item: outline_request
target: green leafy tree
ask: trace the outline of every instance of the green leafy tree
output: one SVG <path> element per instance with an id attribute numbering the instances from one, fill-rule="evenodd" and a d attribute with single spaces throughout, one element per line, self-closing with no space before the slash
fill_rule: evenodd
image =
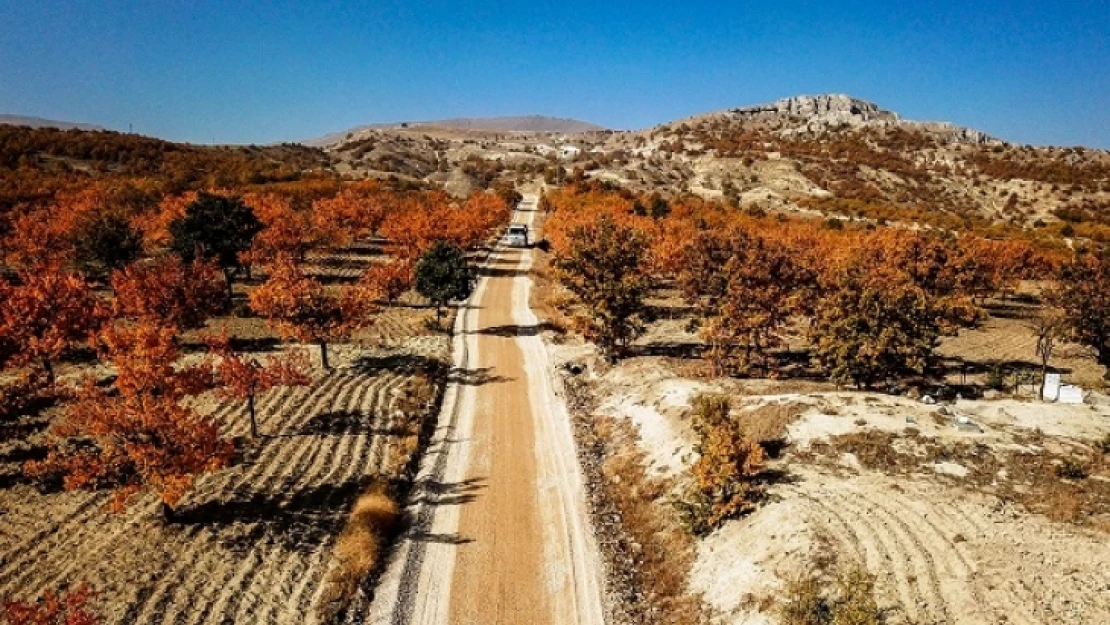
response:
<path id="1" fill-rule="evenodd" d="M 1063 266 L 1060 276 L 1060 284 L 1053 297 L 1057 305 L 1063 309 L 1067 332 L 1073 340 L 1094 350 L 1098 363 L 1108 368 L 1106 376 L 1110 377 L 1110 249 L 1100 255 L 1090 254 L 1078 255 Z"/>
<path id="2" fill-rule="evenodd" d="M 472 292 L 475 280 L 475 271 L 468 263 L 462 250 L 454 244 L 441 241 L 434 244 L 417 262 L 415 287 L 418 293 L 430 300 L 436 307 L 438 321 L 442 316 L 442 307 L 451 301 L 460 301 L 466 299 Z"/>
<path id="3" fill-rule="evenodd" d="M 617 223 L 609 216 L 603 214 L 592 222 L 575 227 L 568 232 L 565 251 L 554 257 L 554 264 L 562 282 L 586 308 L 588 317 L 580 321 L 580 328 L 587 338 L 595 342 L 608 357 L 615 358 L 623 354 L 643 328 L 644 299 L 651 287 L 651 279 L 648 273 L 648 238 L 638 229 Z"/>
<path id="4" fill-rule="evenodd" d="M 170 248 L 189 263 L 196 258 L 215 259 L 224 272 L 227 284 L 227 294 L 229 306 L 233 299 L 232 282 L 234 274 L 241 268 L 240 254 L 249 249 L 256 234 L 263 229 L 263 225 L 251 209 L 238 198 L 206 193 L 201 193 L 196 200 L 187 206 L 184 216 L 172 222 L 169 227 L 171 237 Z"/>
<path id="5" fill-rule="evenodd" d="M 933 363 L 940 336 L 953 334 L 961 327 L 971 326 L 981 318 L 981 311 L 972 305 L 968 296 L 957 294 L 945 268 L 948 262 L 943 242 L 931 237 L 893 233 L 882 233 L 862 240 L 846 262 L 833 264 L 821 281 L 822 295 L 817 299 L 811 331 L 816 359 L 827 368 L 835 381 L 869 387 L 885 378 L 910 373 L 923 374 Z"/>
<path id="6" fill-rule="evenodd" d="M 106 274 L 122 268 L 138 258 L 142 251 L 142 234 L 134 228 L 125 216 L 117 212 L 109 212 L 99 214 L 79 225 L 74 235 L 75 260 L 84 271 Z"/>

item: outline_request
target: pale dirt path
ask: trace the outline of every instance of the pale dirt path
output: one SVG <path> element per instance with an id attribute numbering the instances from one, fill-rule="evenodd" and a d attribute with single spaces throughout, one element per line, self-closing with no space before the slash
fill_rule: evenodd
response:
<path id="1" fill-rule="evenodd" d="M 474 295 L 455 322 L 455 374 L 447 390 L 438 429 L 423 463 L 413 506 L 414 526 L 398 547 L 379 586 L 368 620 L 375 623 L 472 625 L 513 624 L 596 625 L 604 622 L 601 563 L 586 507 L 583 482 L 565 406 L 553 388 L 547 354 L 538 332 L 538 319 L 529 307 L 533 251 L 500 248 L 491 256 Z M 522 202 L 515 220 L 531 224 L 538 200 L 533 194 Z"/>

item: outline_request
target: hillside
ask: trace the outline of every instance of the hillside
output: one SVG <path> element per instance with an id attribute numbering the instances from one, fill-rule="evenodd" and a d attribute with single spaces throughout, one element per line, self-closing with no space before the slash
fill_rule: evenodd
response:
<path id="1" fill-rule="evenodd" d="M 486 184 L 501 171 L 526 176 L 542 174 L 552 183 L 574 175 L 596 179 L 636 192 L 655 192 L 669 196 L 692 194 L 754 210 L 791 212 L 830 217 L 890 221 L 947 229 L 993 229 L 1029 230 L 1051 237 L 1078 237 L 1110 242 L 1110 152 L 1081 148 L 1037 147 L 1011 144 L 980 131 L 944 122 L 906 120 L 876 104 L 842 94 L 792 97 L 768 104 L 707 113 L 637 131 L 591 131 L 562 135 L 512 133 L 432 125 L 364 128 L 324 148 L 335 158 L 337 171 L 356 177 L 397 175 L 422 181 L 451 184 L 461 192 Z"/>
<path id="2" fill-rule="evenodd" d="M 108 131 L 64 130 L 49 127 L 35 128 L 0 125 L 0 215 L 20 203 L 33 203 L 47 200 L 59 191 L 81 188 L 93 180 L 103 181 L 115 179 L 131 182 L 143 179 L 153 188 L 170 193 L 192 190 L 294 181 L 309 175 L 327 174 L 330 169 L 330 160 L 321 150 L 294 144 L 271 146 L 199 146 L 170 142 L 145 136 Z"/>
<path id="3" fill-rule="evenodd" d="M 539 133 L 572 134 L 600 131 L 606 128 L 591 123 L 567 118 L 561 118 L 538 115 L 468 118 L 454 118 L 441 120 L 369 124 L 301 142 L 308 146 L 325 147 L 358 137 L 367 131 L 409 128 L 434 129 L 447 129 L 465 131 L 509 133 Z"/>
<path id="4" fill-rule="evenodd" d="M 523 180 L 539 176 L 552 183 L 579 178 L 595 179 L 638 193 L 656 193 L 671 197 L 690 194 L 752 210 L 806 214 L 825 218 L 856 219 L 953 230 L 1024 231 L 1041 238 L 1110 241 L 1110 153 L 1098 149 L 1020 146 L 975 130 L 944 122 L 907 120 L 877 104 L 837 94 L 786 98 L 772 103 L 706 113 L 636 131 L 612 131 L 574 120 L 537 116 L 478 118 L 366 126 L 304 143 L 322 149 L 291 144 L 266 147 L 199 147 L 122 134 L 0 127 L 0 154 L 8 168 L 33 166 L 56 176 L 122 174 L 169 178 L 180 189 L 215 183 L 290 180 L 305 171 L 324 171 L 353 179 L 394 177 L 417 185 L 436 184 L 458 198 L 502 180 Z M 10 203 L 43 197 L 54 185 L 40 185 L 6 192 Z"/>
<path id="5" fill-rule="evenodd" d="M 53 120 L 30 116 L 24 116 L 8 114 L 0 114 L 0 124 L 18 126 L 24 126 L 32 128 L 54 128 L 64 130 L 74 129 L 94 131 L 101 130 L 106 130 L 104 127 L 94 124 L 69 122 Z"/>

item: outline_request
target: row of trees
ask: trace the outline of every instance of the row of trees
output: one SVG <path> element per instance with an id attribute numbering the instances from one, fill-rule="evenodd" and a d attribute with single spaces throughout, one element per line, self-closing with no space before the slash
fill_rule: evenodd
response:
<path id="1" fill-rule="evenodd" d="M 181 333 L 202 327 L 232 301 L 232 279 L 255 263 L 265 265 L 267 280 L 248 292 L 248 306 L 286 340 L 319 346 L 322 368 L 330 369 L 328 345 L 372 324 L 380 300 L 393 300 L 413 285 L 440 309 L 447 301 L 467 296 L 473 277 L 459 244 L 474 245 L 509 209 L 495 194 L 482 194 L 455 206 L 438 194 L 419 193 L 413 200 L 372 185 L 354 185 L 341 193 L 301 205 L 287 198 L 202 193 L 162 203 L 155 212 L 116 215 L 119 205 L 99 203 L 90 195 L 69 214 L 27 214 L 5 241 L 14 272 L 0 279 L 0 366 L 20 379 L 0 392 L 0 415 L 16 417 L 34 393 L 66 402 L 64 419 L 52 431 L 52 446 L 45 459 L 28 463 L 25 471 L 36 479 L 61 482 L 67 489 L 113 487 L 116 509 L 145 487 L 159 492 L 167 510 L 178 502 L 198 475 L 227 465 L 234 449 L 216 422 L 196 411 L 191 397 L 213 390 L 246 403 L 254 437 L 260 434 L 254 407 L 256 396 L 275 386 L 308 384 L 312 374 L 306 354 L 296 349 L 264 359 L 235 351 L 228 335 L 207 338 L 208 351 L 201 357 L 182 360 Z M 399 240 L 393 262 L 376 263 L 351 285 L 328 286 L 305 274 L 297 260 L 317 245 L 353 242 L 388 228 Z M 119 259 L 108 244 L 98 256 L 99 279 L 83 274 L 76 250 L 88 231 L 79 224 L 107 221 L 105 215 L 113 216 L 111 231 L 136 233 L 134 254 Z M 90 377 L 73 389 L 55 382 L 55 363 L 84 348 L 115 370 L 115 377 L 107 387 Z M 48 232 L 52 237 L 35 239 L 33 232 Z"/>
<path id="2" fill-rule="evenodd" d="M 939 338 L 978 323 L 984 314 L 980 306 L 986 297 L 1012 290 L 1022 278 L 1052 279 L 1051 301 L 1067 310 L 1067 337 L 1094 348 L 1101 364 L 1110 365 L 1108 354 L 1110 335 L 1110 256 L 1081 253 L 1068 257 L 1038 251 L 1022 241 L 994 241 L 971 235 L 953 236 L 891 228 L 833 229 L 819 222 L 755 217 L 696 199 L 673 203 L 669 211 L 654 218 L 635 208 L 647 202 L 619 193 L 591 187 L 571 187 L 546 196 L 544 205 L 554 211 L 546 229 L 555 255 L 554 264 L 566 286 L 581 302 L 580 328 L 612 358 L 622 355 L 641 330 L 645 297 L 659 284 L 674 284 L 692 306 L 706 347 L 705 355 L 715 374 L 770 374 L 778 351 L 792 335 L 807 338 L 812 357 L 836 382 L 867 386 L 909 373 L 923 374 L 934 362 Z"/>

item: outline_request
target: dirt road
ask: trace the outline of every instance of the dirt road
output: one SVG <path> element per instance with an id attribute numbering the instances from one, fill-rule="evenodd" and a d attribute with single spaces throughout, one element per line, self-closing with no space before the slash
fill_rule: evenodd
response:
<path id="1" fill-rule="evenodd" d="M 539 334 L 539 321 L 529 307 L 533 251 L 501 247 L 489 258 L 472 298 L 455 321 L 454 368 L 436 433 L 419 476 L 417 501 L 412 508 L 415 524 L 395 553 L 380 584 L 368 620 L 375 623 L 476 625 L 515 624 L 599 625 L 604 622 L 601 564 L 586 509 L 583 484 L 567 412 L 548 375 L 547 354 Z M 533 224 L 538 198 L 526 195 L 514 220 Z"/>

